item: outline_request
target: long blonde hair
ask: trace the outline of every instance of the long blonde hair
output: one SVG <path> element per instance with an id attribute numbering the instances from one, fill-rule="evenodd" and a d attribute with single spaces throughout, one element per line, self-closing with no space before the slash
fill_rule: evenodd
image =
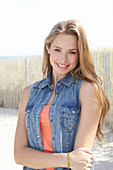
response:
<path id="1" fill-rule="evenodd" d="M 98 140 L 101 141 L 101 139 L 103 136 L 103 134 L 101 130 L 105 117 L 105 116 L 108 111 L 110 106 L 107 97 L 106 97 L 101 85 L 101 80 L 97 75 L 95 71 L 95 68 L 93 64 L 92 57 L 91 57 L 89 49 L 87 40 L 84 29 L 80 22 L 77 20 L 66 20 L 68 21 L 63 21 L 56 24 L 53 28 L 50 33 L 45 40 L 44 49 L 43 62 L 42 66 L 43 78 L 46 78 L 51 68 L 51 65 L 49 60 L 49 56 L 48 52 L 46 48 L 46 44 L 47 45 L 49 49 L 51 46 L 51 44 L 58 34 L 64 34 L 75 35 L 77 38 L 78 42 L 78 46 L 79 58 L 76 68 L 71 72 L 72 74 L 72 76 L 74 76 L 80 79 L 84 78 L 86 80 L 91 83 L 93 83 L 98 99 L 102 107 L 102 110 L 100 118 L 96 135 Z"/>

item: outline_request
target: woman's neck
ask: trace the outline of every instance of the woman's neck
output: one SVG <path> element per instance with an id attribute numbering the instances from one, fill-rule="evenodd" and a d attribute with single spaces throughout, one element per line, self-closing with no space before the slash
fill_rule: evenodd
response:
<path id="1" fill-rule="evenodd" d="M 57 81 L 63 78 L 64 77 L 66 76 L 64 75 L 57 75 L 52 72 L 51 81 L 51 85 L 53 89 L 55 88 Z"/>

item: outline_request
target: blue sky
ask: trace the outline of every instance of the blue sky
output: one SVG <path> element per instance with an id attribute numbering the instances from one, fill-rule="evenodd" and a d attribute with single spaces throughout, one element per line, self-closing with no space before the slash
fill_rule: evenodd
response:
<path id="1" fill-rule="evenodd" d="M 7 56 L 34 55 L 38 55 L 43 53 L 43 46 L 45 37 L 48 35 L 53 25 L 60 21 L 68 19 L 78 19 L 83 25 L 85 29 L 89 44 L 91 50 L 95 49 L 99 47 L 102 48 L 106 47 L 113 48 L 113 24 L 112 20 L 113 16 L 113 0 L 67 0 L 10 0 L 0 0 L 0 56 Z"/>

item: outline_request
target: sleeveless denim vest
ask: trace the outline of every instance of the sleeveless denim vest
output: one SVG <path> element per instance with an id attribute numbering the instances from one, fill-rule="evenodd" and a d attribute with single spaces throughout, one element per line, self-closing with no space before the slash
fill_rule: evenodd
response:
<path id="1" fill-rule="evenodd" d="M 51 105 L 49 112 L 49 117 L 50 123 L 52 130 L 52 142 L 53 152 L 56 153 L 65 153 L 73 151 L 74 147 L 75 138 L 77 133 L 78 126 L 80 118 L 80 111 L 81 107 L 80 102 L 80 89 L 81 85 L 84 80 L 85 79 L 80 79 L 74 78 L 72 77 L 70 71 L 65 77 L 57 81 L 55 88 L 55 94 L 53 102 Z M 51 78 L 52 70 L 51 70 L 47 78 L 44 79 L 40 81 L 35 82 L 32 86 L 31 88 L 30 95 L 26 108 L 25 115 L 25 119 L 26 127 L 29 143 L 29 147 L 37 150 L 44 151 L 42 142 L 41 138 L 39 121 L 42 108 L 46 105 L 51 97 L 53 90 L 51 86 Z M 68 168 L 67 168 L 57 167 L 59 168 L 54 168 L 54 170 L 68 170 Z M 23 170 L 34 170 L 34 169 L 23 166 Z M 91 169 L 92 170 L 93 169 L 93 165 Z"/>

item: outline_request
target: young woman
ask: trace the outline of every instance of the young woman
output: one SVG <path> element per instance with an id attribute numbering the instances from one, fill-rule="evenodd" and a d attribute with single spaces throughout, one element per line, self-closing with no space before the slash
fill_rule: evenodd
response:
<path id="1" fill-rule="evenodd" d="M 94 169 L 93 163 L 93 156 L 90 150 L 91 150 L 95 136 L 95 134 L 100 141 L 102 135 L 101 126 L 104 120 L 106 114 L 109 109 L 109 102 L 102 89 L 99 77 L 96 75 L 94 67 L 92 63 L 87 41 L 83 27 L 77 20 L 68 20 L 56 24 L 51 31 L 45 41 L 42 71 L 43 72 L 44 80 L 38 81 L 24 89 L 20 100 L 18 122 L 15 136 L 14 153 L 16 163 L 24 165 L 24 170 L 43 169 L 49 170 L 55 168 L 55 170 L 61 170 L 65 168 L 70 168 L 74 170 L 83 170 Z"/>

